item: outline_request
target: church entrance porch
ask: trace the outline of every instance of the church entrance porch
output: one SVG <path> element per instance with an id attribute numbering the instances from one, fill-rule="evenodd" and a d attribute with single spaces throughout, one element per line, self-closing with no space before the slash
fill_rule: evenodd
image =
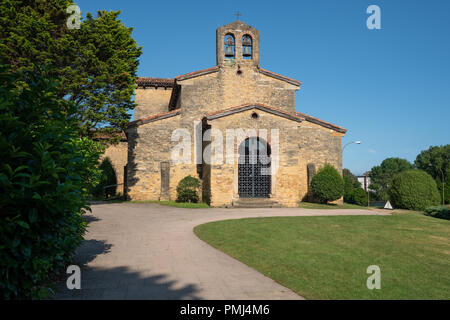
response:
<path id="1" fill-rule="evenodd" d="M 270 147 L 267 142 L 260 138 L 256 137 L 251 137 L 242 142 L 239 147 L 238 178 L 238 192 L 240 198 L 269 198 L 271 191 L 271 154 Z"/>

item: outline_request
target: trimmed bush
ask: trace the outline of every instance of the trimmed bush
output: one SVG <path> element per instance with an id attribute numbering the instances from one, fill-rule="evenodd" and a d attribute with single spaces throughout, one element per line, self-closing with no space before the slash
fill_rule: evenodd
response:
<path id="1" fill-rule="evenodd" d="M 330 164 L 327 164 L 319 170 L 312 178 L 311 183 L 311 190 L 313 194 L 314 199 L 322 203 L 326 203 L 330 201 L 335 201 L 342 197 L 344 189 L 344 182 L 342 177 L 336 169 Z"/>
<path id="2" fill-rule="evenodd" d="M 180 181 L 177 187 L 177 198 L 176 202 L 181 202 L 198 203 L 199 201 L 199 197 L 200 181 L 197 179 L 191 176 L 187 176 L 181 180 Z"/>
<path id="3" fill-rule="evenodd" d="M 443 219 L 450 220 L 450 208 L 443 206 L 430 206 L 432 207 L 427 207 L 425 210 L 425 215 L 437 218 Z"/>
<path id="4" fill-rule="evenodd" d="M 397 208 L 412 210 L 424 210 L 426 207 L 439 204 L 440 199 L 436 184 L 433 178 L 425 172 L 420 170 L 407 170 L 394 176 L 391 186 L 388 191 L 392 205 Z"/>
<path id="5" fill-rule="evenodd" d="M 367 206 L 367 194 L 365 190 L 363 188 L 359 187 L 360 188 L 355 188 L 351 193 L 349 197 L 350 198 L 348 202 L 349 203 L 358 205 L 363 206 Z"/>

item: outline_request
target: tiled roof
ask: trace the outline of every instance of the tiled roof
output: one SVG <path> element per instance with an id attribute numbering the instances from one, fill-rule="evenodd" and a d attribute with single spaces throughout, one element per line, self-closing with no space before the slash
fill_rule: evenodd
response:
<path id="1" fill-rule="evenodd" d="M 282 75 L 272 72 L 262 68 L 258 69 L 261 73 L 274 78 L 285 81 L 289 83 L 294 85 L 299 86 L 303 83 L 299 81 Z"/>
<path id="2" fill-rule="evenodd" d="M 132 127 L 137 126 L 151 122 L 168 118 L 175 116 L 180 114 L 180 109 L 176 109 L 171 111 L 154 115 L 140 119 L 134 121 L 129 123 L 128 127 Z"/>
<path id="3" fill-rule="evenodd" d="M 180 81 L 208 74 L 213 73 L 219 71 L 219 66 L 215 66 L 210 68 L 192 72 L 175 77 L 175 80 L 180 80 Z"/>
<path id="4" fill-rule="evenodd" d="M 296 121 L 300 122 L 304 120 L 304 118 L 294 113 L 287 112 L 283 110 L 259 103 L 248 103 L 234 107 L 213 112 L 205 115 L 206 119 L 211 120 L 223 117 L 240 112 L 252 109 L 257 109 L 268 112 L 274 114 Z"/>
<path id="5" fill-rule="evenodd" d="M 125 132 L 122 131 L 113 133 L 106 133 L 104 132 L 96 133 L 94 129 L 93 135 L 93 139 L 96 140 L 101 140 L 110 139 L 113 135 L 119 137 L 121 141 L 126 141 L 127 139 Z"/>
<path id="6" fill-rule="evenodd" d="M 157 87 L 173 87 L 174 81 L 174 79 L 160 78 L 159 78 L 139 77 L 136 82 L 137 85 L 143 87 L 147 86 L 150 87 L 152 86 Z"/>
<path id="7" fill-rule="evenodd" d="M 310 122 L 318 124 L 322 126 L 327 127 L 336 131 L 343 133 L 347 132 L 347 129 L 341 127 L 322 120 L 305 114 L 300 112 L 295 112 L 299 115 L 305 118 L 305 120 Z"/>

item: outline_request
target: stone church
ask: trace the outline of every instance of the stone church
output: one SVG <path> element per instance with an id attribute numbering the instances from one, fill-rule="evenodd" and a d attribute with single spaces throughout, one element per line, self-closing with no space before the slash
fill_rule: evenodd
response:
<path id="1" fill-rule="evenodd" d="M 308 198 L 308 182 L 316 170 L 328 162 L 342 172 L 342 149 L 341 140 L 347 129 L 295 111 L 295 93 L 301 88 L 301 82 L 262 68 L 260 64 L 260 32 L 254 28 L 238 20 L 218 28 L 216 32 L 216 66 L 178 76 L 172 79 L 138 77 L 135 95 L 135 121 L 131 122 L 127 131 L 128 157 L 124 178 L 127 197 L 132 200 L 176 200 L 176 188 L 180 180 L 189 175 L 201 180 L 201 199 L 214 207 L 244 206 L 249 203 L 272 206 L 295 207 L 301 201 Z M 181 138 L 175 132 L 188 133 L 189 150 L 184 150 L 183 162 L 173 156 Z M 230 139 L 228 132 L 241 133 Z M 208 151 L 214 148 L 214 160 Z"/>

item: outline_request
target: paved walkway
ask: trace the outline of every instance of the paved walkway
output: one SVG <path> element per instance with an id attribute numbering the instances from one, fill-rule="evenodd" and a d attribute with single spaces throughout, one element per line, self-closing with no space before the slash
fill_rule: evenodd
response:
<path id="1" fill-rule="evenodd" d="M 153 204 L 120 203 L 116 204 L 97 204 L 92 206 L 93 213 L 88 215 L 88 230 L 83 245 L 78 249 L 74 263 L 81 267 L 81 290 L 67 290 L 63 282 L 55 299 L 288 299 L 303 299 L 300 296 L 242 263 L 213 248 L 196 237 L 192 230 L 195 226 L 212 221 L 250 217 L 330 215 L 363 215 L 384 214 L 366 210 L 326 210 L 287 208 L 249 209 L 183 209 Z"/>

